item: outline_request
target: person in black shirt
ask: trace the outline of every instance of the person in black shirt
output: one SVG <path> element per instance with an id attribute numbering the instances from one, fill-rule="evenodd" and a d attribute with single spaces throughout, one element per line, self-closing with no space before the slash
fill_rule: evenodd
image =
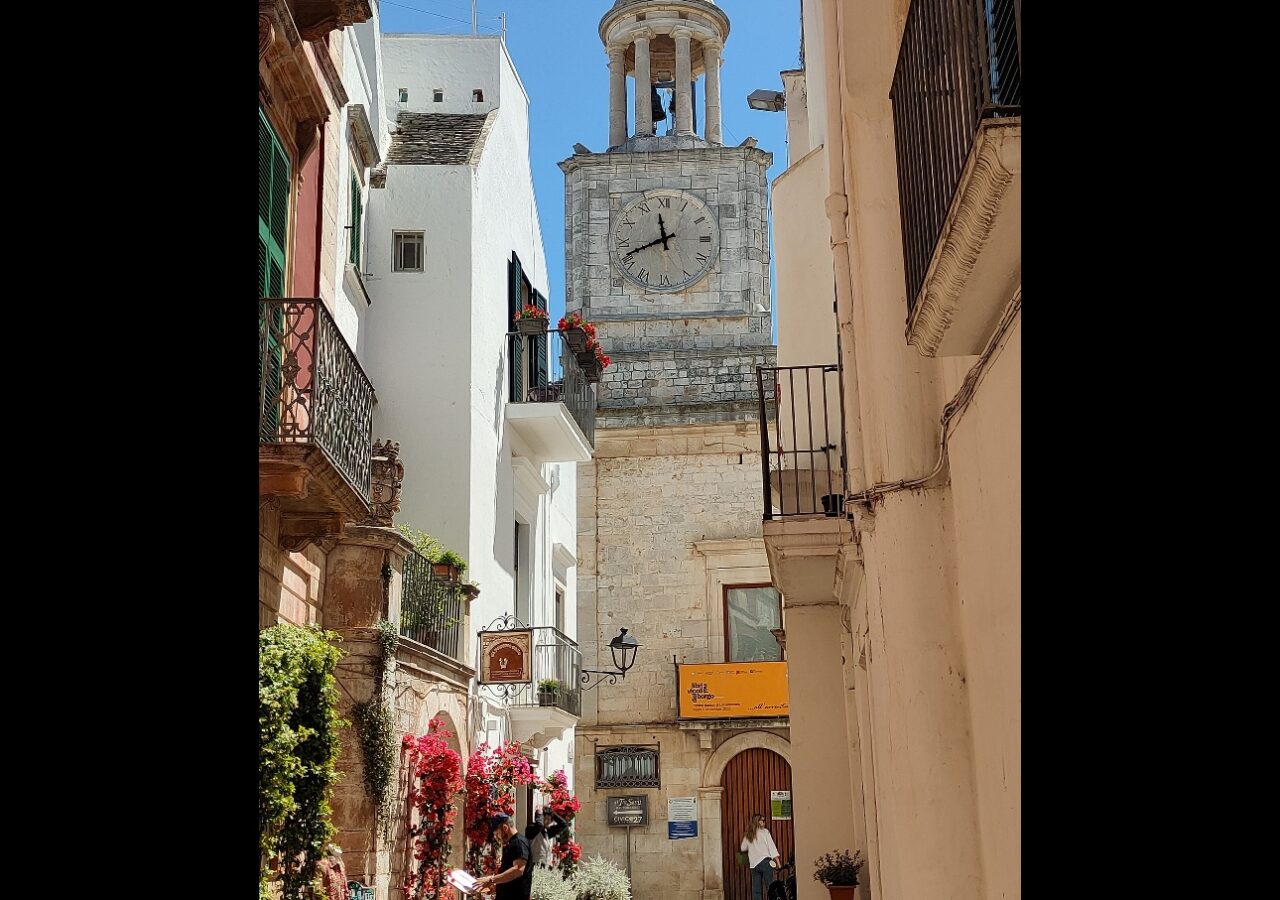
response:
<path id="1" fill-rule="evenodd" d="M 530 900 L 533 872 L 529 842 L 518 830 L 508 815 L 499 812 L 491 821 L 491 829 L 496 831 L 504 843 L 500 866 L 497 874 L 482 877 L 478 880 L 483 888 L 497 887 L 496 900 Z"/>

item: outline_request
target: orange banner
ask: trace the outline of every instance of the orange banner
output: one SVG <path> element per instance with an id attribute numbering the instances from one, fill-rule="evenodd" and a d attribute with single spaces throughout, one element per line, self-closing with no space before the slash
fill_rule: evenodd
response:
<path id="1" fill-rule="evenodd" d="M 713 664 L 678 664 L 679 717 L 686 719 L 711 718 L 752 718 L 789 716 L 787 662 L 742 662 Z"/>

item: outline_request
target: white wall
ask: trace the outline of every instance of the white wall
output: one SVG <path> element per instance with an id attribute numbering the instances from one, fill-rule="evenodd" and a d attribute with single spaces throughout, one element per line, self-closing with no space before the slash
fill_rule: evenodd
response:
<path id="1" fill-rule="evenodd" d="M 470 505 L 471 454 L 468 441 L 469 347 L 468 336 L 471 307 L 471 169 L 465 166 L 388 166 L 386 187 L 370 191 L 368 255 L 369 288 L 374 301 L 368 324 L 368 371 L 377 396 L 374 419 L 375 437 L 399 440 L 405 473 L 399 520 L 427 531 L 458 552 L 467 555 Z M 393 231 L 424 231 L 424 273 L 392 272 Z M 481 574 L 482 590 L 489 587 Z"/>
<path id="2" fill-rule="evenodd" d="M 502 101 L 496 47 L 501 42 L 497 36 L 386 34 L 383 38 L 385 102 L 388 118 L 393 121 L 398 110 L 431 113 L 482 113 L 498 107 Z M 483 91 L 484 103 L 473 103 L 472 92 L 478 88 Z M 433 101 L 434 89 L 444 89 L 444 101 L 439 103 Z M 399 88 L 408 88 L 408 103 L 399 103 Z"/>
<path id="3" fill-rule="evenodd" d="M 336 182 L 338 193 L 335 270 L 331 274 L 335 288 L 335 319 L 343 335 L 363 362 L 369 356 L 365 332 L 370 303 L 346 273 L 349 255 L 349 232 L 346 227 L 350 222 L 350 189 L 353 161 L 358 159 L 348 118 L 348 106 L 339 111 L 341 140 L 337 155 L 338 169 Z M 378 112 L 378 42 L 379 16 L 375 5 L 373 17 L 369 21 L 345 30 L 343 36 L 342 82 L 348 96 L 348 104 L 362 104 L 376 135 L 383 130 Z M 367 234 L 369 188 L 366 170 L 358 174 L 363 184 L 364 221 Z M 366 260 L 362 259 L 361 271 L 369 271 Z"/>

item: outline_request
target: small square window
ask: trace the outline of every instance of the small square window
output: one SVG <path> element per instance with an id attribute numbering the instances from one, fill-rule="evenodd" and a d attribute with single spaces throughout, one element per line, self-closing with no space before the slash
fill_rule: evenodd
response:
<path id="1" fill-rule="evenodd" d="M 422 272 L 424 259 L 424 232 L 394 232 L 393 271 L 400 272 Z"/>
<path id="2" fill-rule="evenodd" d="M 444 91 L 441 89 L 434 89 L 433 94 L 433 102 L 442 102 L 444 99 Z"/>
<path id="3" fill-rule="evenodd" d="M 409 93 L 407 88 L 399 88 L 398 92 L 399 96 L 399 102 L 403 103 L 408 101 L 409 97 Z"/>
<path id="4" fill-rule="evenodd" d="M 484 102 L 483 90 L 479 89 L 473 89 L 473 102 Z"/>

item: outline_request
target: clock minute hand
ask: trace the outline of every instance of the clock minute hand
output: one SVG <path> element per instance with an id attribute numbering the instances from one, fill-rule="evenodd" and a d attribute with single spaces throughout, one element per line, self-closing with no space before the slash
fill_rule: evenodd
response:
<path id="1" fill-rule="evenodd" d="M 642 250 L 663 242 L 663 238 L 658 238 L 646 244 L 636 248 L 624 255 L 624 259 L 632 256 Z"/>

